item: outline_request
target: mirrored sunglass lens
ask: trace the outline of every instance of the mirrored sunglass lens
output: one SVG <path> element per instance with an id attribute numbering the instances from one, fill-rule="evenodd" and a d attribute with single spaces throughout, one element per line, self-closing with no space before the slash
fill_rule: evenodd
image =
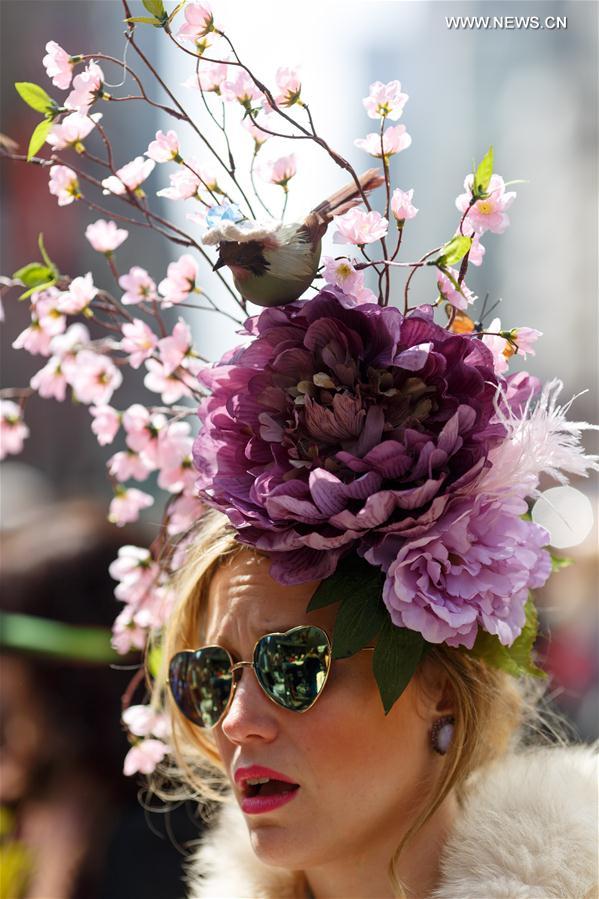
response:
<path id="1" fill-rule="evenodd" d="M 219 647 L 207 647 L 193 652 L 180 652 L 173 657 L 169 667 L 169 684 L 174 699 L 182 713 L 190 720 L 197 725 L 210 728 L 216 724 L 224 712 L 231 692 L 233 680 L 230 659 L 226 651 Z"/>
<path id="2" fill-rule="evenodd" d="M 267 635 L 258 642 L 254 655 L 255 670 L 259 681 L 267 694 L 277 703 L 287 709 L 295 711 L 304 711 L 312 705 L 325 684 L 330 663 L 330 651 L 326 633 L 319 628 L 306 626 L 293 629 L 284 634 Z"/>

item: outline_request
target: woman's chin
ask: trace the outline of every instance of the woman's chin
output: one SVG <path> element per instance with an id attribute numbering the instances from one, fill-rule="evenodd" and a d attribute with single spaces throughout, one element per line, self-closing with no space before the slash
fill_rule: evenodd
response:
<path id="1" fill-rule="evenodd" d="M 297 870 L 302 869 L 308 864 L 310 853 L 307 847 L 307 834 L 302 835 L 293 825 L 252 821 L 249 825 L 251 843 L 254 854 L 264 864 L 275 867 L 280 867 Z"/>

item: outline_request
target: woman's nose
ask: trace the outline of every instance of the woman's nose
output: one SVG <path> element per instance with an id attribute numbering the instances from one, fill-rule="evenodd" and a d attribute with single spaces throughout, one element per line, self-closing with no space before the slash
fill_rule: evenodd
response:
<path id="1" fill-rule="evenodd" d="M 224 735 L 233 743 L 241 743 L 254 738 L 269 741 L 274 739 L 278 731 L 277 706 L 269 700 L 260 687 L 255 674 L 251 668 L 244 668 L 237 672 L 238 681 L 229 707 L 221 722 L 221 728 Z"/>

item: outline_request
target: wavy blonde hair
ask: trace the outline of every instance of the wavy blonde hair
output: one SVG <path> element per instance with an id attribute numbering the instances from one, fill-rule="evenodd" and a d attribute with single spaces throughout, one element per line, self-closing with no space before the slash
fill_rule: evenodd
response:
<path id="1" fill-rule="evenodd" d="M 453 789 L 460 804 L 466 795 L 469 776 L 524 741 L 526 734 L 551 731 L 552 738 L 565 742 L 560 720 L 540 712 L 538 703 L 544 688 L 530 679 L 517 679 L 451 647 L 439 645 L 431 647 L 415 674 L 424 690 L 428 690 L 431 670 L 441 670 L 447 675 L 455 700 L 455 721 L 453 738 L 436 782 L 432 783 L 421 808 L 389 862 L 388 873 L 394 896 L 406 899 L 406 893 L 396 873 L 400 855 L 407 844 L 426 823 Z M 201 645 L 206 620 L 208 593 L 213 576 L 223 563 L 248 547 L 239 544 L 227 519 L 220 513 L 211 511 L 204 516 L 188 550 L 185 564 L 177 576 L 175 586 L 178 599 L 162 637 L 161 667 L 153 684 L 152 703 L 156 709 L 166 706 L 173 723 L 172 739 L 173 757 L 161 767 L 151 787 L 160 797 L 175 799 L 193 798 L 199 802 L 200 812 L 208 823 L 227 794 L 228 780 L 211 733 L 194 726 L 180 713 L 167 688 L 167 662 L 176 652 Z M 295 886 L 297 897 L 306 897 L 306 883 L 303 874 L 297 873 Z"/>

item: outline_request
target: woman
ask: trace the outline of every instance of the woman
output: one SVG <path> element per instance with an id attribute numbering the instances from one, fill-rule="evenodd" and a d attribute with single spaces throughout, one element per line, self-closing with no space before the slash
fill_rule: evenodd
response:
<path id="1" fill-rule="evenodd" d="M 180 578 L 181 600 L 167 628 L 163 657 L 169 661 L 175 745 L 184 776 L 200 796 L 222 805 L 217 822 L 188 869 L 191 899 L 337 897 L 361 899 L 403 896 L 436 899 L 483 899 L 528 897 L 589 897 L 596 885 L 595 753 L 591 747 L 536 748 L 517 753 L 518 730 L 534 709 L 525 684 L 471 656 L 442 643 L 424 656 L 408 686 L 386 716 L 372 671 L 370 650 L 333 662 L 324 685 L 302 714 L 289 707 L 298 693 L 287 678 L 287 694 L 276 694 L 276 678 L 283 666 L 284 644 L 276 638 L 266 665 L 253 648 L 262 636 L 309 625 L 332 635 L 337 606 L 305 611 L 318 581 L 285 587 L 270 577 L 268 557 L 240 545 L 223 515 L 207 514 Z M 233 675 L 236 689 L 222 688 L 223 667 L 206 672 L 186 651 L 203 646 L 224 647 L 235 661 L 255 659 L 258 672 L 241 667 Z M 287 661 L 301 664 L 301 644 Z M 270 783 L 255 784 L 270 774 Z"/>

